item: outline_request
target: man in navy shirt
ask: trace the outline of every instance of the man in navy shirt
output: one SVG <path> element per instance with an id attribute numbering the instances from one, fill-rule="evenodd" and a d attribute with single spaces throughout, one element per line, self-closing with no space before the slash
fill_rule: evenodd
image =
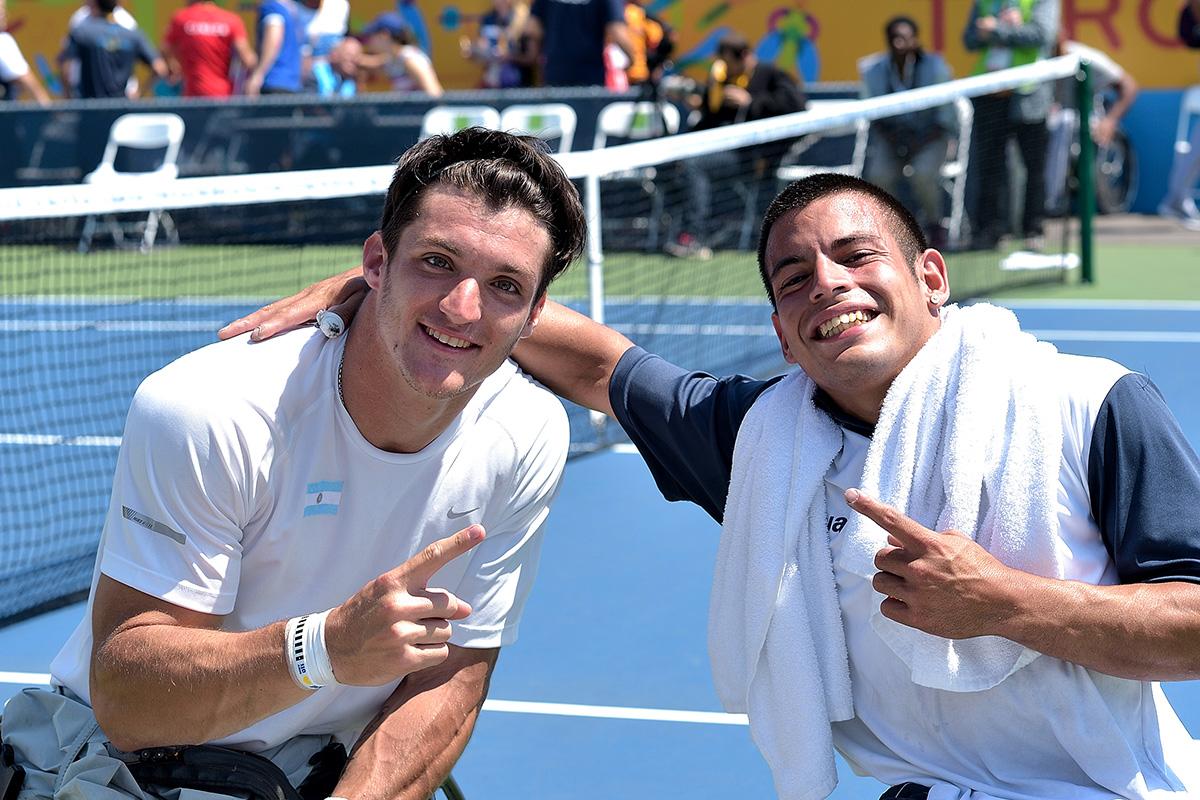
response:
<path id="1" fill-rule="evenodd" d="M 694 501 L 725 526 L 714 588 L 714 619 L 726 612 L 730 548 L 747 481 L 809 488 L 812 512 L 749 533 L 767 546 L 781 539 L 786 564 L 800 564 L 800 551 L 825 555 L 825 570 L 742 571 L 731 583 L 747 595 L 764 595 L 777 613 L 759 630 L 733 628 L 748 641 L 763 632 L 767 646 L 743 652 L 738 639 L 710 639 L 718 690 L 728 710 L 748 709 L 752 734 L 771 766 L 781 798 L 819 798 L 834 789 L 833 747 L 857 770 L 892 785 L 884 800 L 1193 797 L 1200 794 L 1200 751 L 1154 681 L 1200 678 L 1200 522 L 1178 504 L 1200 495 L 1200 462 L 1150 380 L 1107 360 L 1064 355 L 1016 330 L 989 327 L 1008 313 L 993 307 L 944 309 L 950 288 L 945 263 L 907 210 L 879 188 L 849 176 L 818 175 L 789 186 L 768 208 L 758 254 L 782 353 L 801 370 L 768 381 L 689 372 L 637 347 L 618 333 L 560 306 L 546 309 L 537 331 L 513 353 L 524 367 L 561 396 L 616 417 L 643 455 L 666 499 Z M 953 409 L 986 407 L 996 398 L 962 383 L 944 404 L 923 399 L 927 376 L 961 373 L 987 384 L 997 376 L 1015 389 L 988 413 L 961 415 Z M 310 314 L 319 301 L 343 299 L 347 274 L 292 302 L 290 321 L 253 316 L 222 332 L 227 336 L 259 326 L 259 338 Z M 807 644 L 816 655 L 770 646 L 773 629 L 817 621 L 822 580 L 829 584 L 835 620 Z M 980 524 L 966 531 L 938 523 L 958 491 L 974 489 Z M 958 482 L 961 467 L 974 468 L 962 442 L 1000 465 L 999 483 Z M 859 489 L 871 474 L 879 485 L 910 483 L 913 493 L 890 507 Z M 854 533 L 870 521 L 883 530 L 864 570 L 856 561 Z M 914 445 L 914 457 L 893 459 L 884 481 L 874 460 L 897 437 Z M 1020 344 L 1029 362 L 967 342 L 979 333 Z M 815 435 L 794 437 L 800 458 L 780 460 L 781 439 L 770 432 L 791 424 Z M 971 664 L 975 646 L 1011 659 L 989 678 L 974 680 L 997 664 Z M 1045 521 L 995 537 L 1011 518 L 1035 508 Z M 748 687 L 724 679 L 727 662 L 746 655 Z M 965 655 L 961 663 L 913 662 L 931 647 Z M 826 449 L 815 470 L 797 469 L 818 439 Z M 796 385 L 809 386 L 807 400 L 781 405 Z M 811 682 L 819 674 L 817 693 L 786 691 Z M 846 673 L 843 687 L 830 684 L 838 669 Z M 958 354 L 985 354 L 974 365 Z M 788 757 L 807 748 L 810 758 Z"/>
<path id="2" fill-rule="evenodd" d="M 128 30 L 113 20 L 113 14 L 118 0 L 96 0 L 92 14 L 69 32 L 66 46 L 62 57 L 64 61 L 75 61 L 79 63 L 79 95 L 84 98 L 120 98 L 125 96 L 125 87 L 137 62 L 146 63 L 160 79 L 167 76 L 166 64 L 140 30 Z M 69 84 L 64 87 L 69 92 Z"/>
<path id="3" fill-rule="evenodd" d="M 525 31 L 535 43 L 539 43 L 544 56 L 543 83 L 548 86 L 605 86 L 604 46 L 610 40 L 628 55 L 633 52 L 626 27 L 623 0 L 534 0 Z"/>

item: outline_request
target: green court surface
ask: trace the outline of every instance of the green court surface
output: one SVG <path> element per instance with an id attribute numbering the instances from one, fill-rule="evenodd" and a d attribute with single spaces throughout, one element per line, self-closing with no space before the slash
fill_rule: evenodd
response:
<path id="1" fill-rule="evenodd" d="M 1077 270 L 1067 283 L 1032 286 L 1000 292 L 997 296 L 1009 298 L 1060 300 L 1134 300 L 1200 301 L 1200 247 L 1195 245 L 1111 243 L 1097 243 L 1094 283 L 1081 284 Z"/>

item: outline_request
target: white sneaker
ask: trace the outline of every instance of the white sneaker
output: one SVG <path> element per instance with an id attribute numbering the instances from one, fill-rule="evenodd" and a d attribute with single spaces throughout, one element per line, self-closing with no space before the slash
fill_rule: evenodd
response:
<path id="1" fill-rule="evenodd" d="M 1186 197 L 1178 204 L 1169 202 L 1165 200 L 1158 205 L 1157 212 L 1159 216 L 1176 220 L 1191 224 L 1200 224 L 1200 211 L 1191 197 Z"/>

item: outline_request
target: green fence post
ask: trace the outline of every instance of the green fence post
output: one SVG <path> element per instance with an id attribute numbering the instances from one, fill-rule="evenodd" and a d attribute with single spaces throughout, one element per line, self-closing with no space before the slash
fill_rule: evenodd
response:
<path id="1" fill-rule="evenodd" d="M 1096 204 L 1096 193 L 1094 169 L 1094 146 L 1090 131 L 1090 121 L 1093 99 L 1090 64 L 1085 60 L 1081 60 L 1076 76 L 1076 90 L 1079 137 L 1079 155 L 1077 165 L 1081 247 L 1081 281 L 1089 285 L 1094 282 L 1093 226 Z"/>

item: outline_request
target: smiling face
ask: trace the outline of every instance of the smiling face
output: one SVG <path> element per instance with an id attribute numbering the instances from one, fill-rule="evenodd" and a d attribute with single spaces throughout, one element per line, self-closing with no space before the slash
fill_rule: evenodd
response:
<path id="1" fill-rule="evenodd" d="M 765 264 L 777 310 L 772 320 L 787 362 L 799 365 L 844 411 L 874 423 L 890 384 L 939 327 L 938 304 L 948 291 L 945 263 L 936 250 L 925 250 L 912 265 L 904 256 L 895 236 L 890 231 L 891 217 L 876 200 L 855 192 L 838 192 L 780 216 L 771 229 L 765 251 Z"/>
<path id="2" fill-rule="evenodd" d="M 508 357 L 518 340 L 532 332 L 546 296 L 534 297 L 551 250 L 550 235 L 532 214 L 518 205 L 492 209 L 474 193 L 440 184 L 431 187 L 423 194 L 415 219 L 403 228 L 392 253 L 386 253 L 379 232 L 373 234 L 364 247 L 364 274 L 370 287 L 378 293 L 375 332 L 405 385 L 423 399 L 462 401 Z"/>

